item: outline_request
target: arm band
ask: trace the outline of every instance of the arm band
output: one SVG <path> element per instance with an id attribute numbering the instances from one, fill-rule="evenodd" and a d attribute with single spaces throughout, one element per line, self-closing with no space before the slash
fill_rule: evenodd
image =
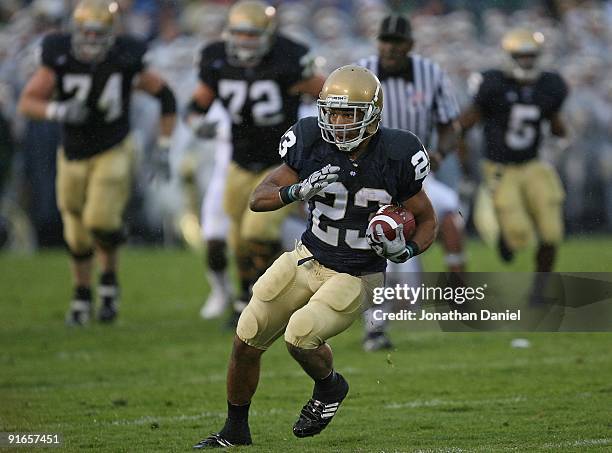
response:
<path id="1" fill-rule="evenodd" d="M 406 246 L 406 248 L 410 254 L 410 258 L 416 256 L 420 253 L 420 249 L 418 245 L 413 241 L 407 241 Z"/>
<path id="2" fill-rule="evenodd" d="M 298 200 L 297 193 L 299 189 L 299 184 L 293 184 L 293 185 L 281 187 L 279 191 L 279 195 L 282 202 L 286 205 Z"/>
<path id="3" fill-rule="evenodd" d="M 160 102 L 162 115 L 164 115 L 176 113 L 176 100 L 174 95 L 171 89 L 165 84 L 155 96 Z"/>

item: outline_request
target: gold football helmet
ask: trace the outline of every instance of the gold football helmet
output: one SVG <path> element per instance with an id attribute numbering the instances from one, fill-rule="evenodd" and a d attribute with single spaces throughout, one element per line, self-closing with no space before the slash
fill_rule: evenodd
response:
<path id="1" fill-rule="evenodd" d="M 334 144 L 342 151 L 350 152 L 363 141 L 377 132 L 383 107 L 383 94 L 380 82 L 374 73 L 365 68 L 355 65 L 348 65 L 339 68 L 332 72 L 326 80 L 317 100 L 318 112 L 318 124 L 321 130 L 322 137 L 326 142 Z M 352 114 L 352 121 L 333 121 L 331 116 L 337 116 L 341 112 Z"/>
<path id="2" fill-rule="evenodd" d="M 89 63 L 102 61 L 113 44 L 114 40 L 114 35 L 115 17 L 119 7 L 117 2 L 106 0 L 81 0 L 77 5 L 72 16 L 72 24 L 73 28 L 72 37 L 72 50 L 74 55 L 78 60 Z"/>
<path id="3" fill-rule="evenodd" d="M 502 48 L 510 57 L 510 62 L 509 73 L 516 79 L 520 81 L 528 81 L 535 80 L 538 76 L 540 71 L 537 65 L 537 61 L 542 49 L 544 38 L 543 34 L 539 32 L 535 32 L 525 29 L 513 29 L 506 33 L 502 39 Z"/>
<path id="4" fill-rule="evenodd" d="M 226 51 L 231 63 L 240 66 L 252 66 L 257 64 L 260 60 L 271 48 L 276 28 L 276 11 L 274 7 L 257 0 L 242 0 L 233 5 L 229 12 L 227 26 L 224 32 L 224 37 L 226 44 Z"/>

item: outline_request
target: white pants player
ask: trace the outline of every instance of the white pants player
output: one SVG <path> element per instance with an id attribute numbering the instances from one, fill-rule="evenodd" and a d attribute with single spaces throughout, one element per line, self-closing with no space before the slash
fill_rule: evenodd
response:
<path id="1" fill-rule="evenodd" d="M 449 214 L 459 213 L 459 195 L 450 187 L 436 179 L 432 172 L 425 179 L 423 183 L 423 187 L 431 202 L 438 219 L 442 219 Z M 394 263 L 389 261 L 387 264 L 386 279 L 385 285 L 388 287 L 393 287 L 397 284 L 406 284 L 410 286 L 419 286 L 421 283 L 422 264 L 418 256 L 403 263 Z M 370 308 L 364 314 L 365 328 L 367 332 L 380 332 L 384 331 L 386 322 L 374 319 L 373 313 L 374 309 Z M 457 257 L 446 256 L 447 264 L 453 264 L 449 262 Z M 380 309 L 379 305 L 375 308 Z M 460 256 L 456 259 L 462 259 Z"/>

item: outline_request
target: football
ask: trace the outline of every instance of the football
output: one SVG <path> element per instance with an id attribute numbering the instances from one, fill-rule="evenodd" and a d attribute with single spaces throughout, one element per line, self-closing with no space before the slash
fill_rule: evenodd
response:
<path id="1" fill-rule="evenodd" d="M 413 214 L 401 206 L 395 205 L 385 205 L 380 208 L 370 220 L 368 228 L 375 236 L 377 230 L 376 225 L 380 224 L 382 226 L 382 230 L 387 239 L 391 240 L 395 239 L 396 230 L 400 224 L 403 225 L 403 231 L 405 240 L 411 239 L 415 231 L 416 227 L 415 219 Z"/>

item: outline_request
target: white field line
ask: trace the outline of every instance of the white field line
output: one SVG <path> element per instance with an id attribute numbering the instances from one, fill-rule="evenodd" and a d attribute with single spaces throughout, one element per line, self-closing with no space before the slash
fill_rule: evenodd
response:
<path id="1" fill-rule="evenodd" d="M 517 396 L 506 398 L 472 400 L 445 400 L 441 399 L 423 400 L 418 400 L 396 403 L 391 403 L 384 406 L 385 409 L 419 408 L 422 407 L 433 407 L 455 405 L 489 405 L 513 403 L 518 403 L 527 401 L 527 397 L 518 395 Z"/>

